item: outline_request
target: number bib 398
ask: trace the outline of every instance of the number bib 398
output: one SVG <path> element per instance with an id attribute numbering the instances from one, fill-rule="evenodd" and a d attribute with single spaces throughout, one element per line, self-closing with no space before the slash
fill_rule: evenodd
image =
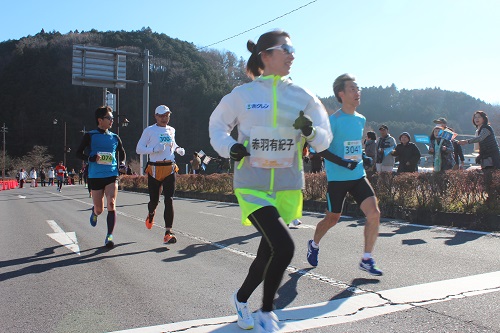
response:
<path id="1" fill-rule="evenodd" d="M 287 168 L 292 166 L 293 164 L 294 157 L 297 151 L 296 142 L 296 131 L 283 127 L 274 128 L 261 126 L 255 126 L 251 128 L 250 139 L 250 162 L 253 167 L 264 168 Z"/>

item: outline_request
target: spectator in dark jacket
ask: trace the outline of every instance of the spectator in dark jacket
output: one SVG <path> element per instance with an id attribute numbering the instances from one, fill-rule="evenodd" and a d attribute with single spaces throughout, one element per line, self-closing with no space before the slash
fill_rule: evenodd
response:
<path id="1" fill-rule="evenodd" d="M 370 131 L 366 133 L 366 138 L 364 143 L 365 145 L 365 155 L 373 159 L 373 161 L 376 161 L 377 153 L 377 147 L 376 136 L 375 132 L 371 131 Z M 373 166 L 369 167 L 365 166 L 366 171 L 367 170 L 373 170 L 376 168 Z"/>
<path id="2" fill-rule="evenodd" d="M 403 132 L 399 137 L 400 142 L 392 152 L 391 154 L 397 157 L 399 164 L 397 172 L 399 173 L 404 172 L 418 172 L 418 164 L 420 160 L 421 154 L 418 148 L 414 143 L 410 142 L 411 140 L 410 134 L 407 132 Z"/>
<path id="3" fill-rule="evenodd" d="M 454 150 L 454 156 L 455 164 L 453 168 L 453 170 L 457 170 L 465 168 L 464 167 L 465 159 L 462 148 L 459 144 L 457 140 L 452 140 L 452 142 Z M 453 128 L 448 127 L 448 129 L 454 132 Z"/>

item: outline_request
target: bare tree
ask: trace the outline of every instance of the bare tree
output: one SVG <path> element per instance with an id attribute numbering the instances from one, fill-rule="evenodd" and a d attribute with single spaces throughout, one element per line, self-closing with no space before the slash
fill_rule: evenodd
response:
<path id="1" fill-rule="evenodd" d="M 21 159 L 23 163 L 27 169 L 33 167 L 38 168 L 46 168 L 52 164 L 53 156 L 47 153 L 48 149 L 46 146 L 41 146 L 35 145 L 31 151 L 27 155 Z"/>

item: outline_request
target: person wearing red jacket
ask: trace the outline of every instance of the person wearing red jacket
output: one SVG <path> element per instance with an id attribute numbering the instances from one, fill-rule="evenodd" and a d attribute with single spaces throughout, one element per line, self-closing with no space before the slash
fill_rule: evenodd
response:
<path id="1" fill-rule="evenodd" d="M 60 192 L 61 192 L 63 183 L 64 181 L 65 174 L 67 173 L 67 169 L 66 168 L 63 164 L 63 161 L 60 161 L 58 165 L 55 168 L 56 177 L 57 181 L 57 191 Z"/>

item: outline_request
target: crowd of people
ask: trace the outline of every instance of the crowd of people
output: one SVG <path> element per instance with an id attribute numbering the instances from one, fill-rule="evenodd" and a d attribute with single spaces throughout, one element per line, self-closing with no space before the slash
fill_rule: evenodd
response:
<path id="1" fill-rule="evenodd" d="M 285 272 L 295 253 L 295 244 L 287 225 L 298 225 L 302 216 L 304 177 L 304 162 L 311 164 L 311 172 L 316 173 L 324 171 L 328 185 L 326 193 L 327 208 L 325 216 L 317 225 L 307 244 L 307 262 L 314 267 L 319 266 L 320 240 L 339 222 L 346 196 L 351 194 L 366 218 L 363 235 L 364 240 L 357 267 L 374 276 L 382 276 L 384 271 L 376 265 L 373 255 L 379 231 L 380 213 L 376 194 L 367 177 L 367 172 L 392 172 L 398 161 L 397 173 L 417 172 L 422 154 L 407 131 L 394 138 L 386 124 L 380 124 L 378 138 L 374 131 L 366 130 L 366 118 L 356 110 L 361 102 L 361 92 L 355 77 L 349 74 L 342 74 L 333 81 L 333 92 L 341 107 L 330 116 L 317 96 L 287 78 L 296 55 L 289 33 L 279 30 L 274 30 L 261 35 L 257 42 L 248 41 L 247 48 L 250 53 L 246 69 L 252 81 L 237 87 L 223 98 L 210 116 L 209 125 L 210 144 L 219 155 L 215 160 L 218 172 L 234 171 L 233 182 L 234 192 L 241 209 L 241 224 L 254 227 L 261 236 L 257 253 L 242 284 L 231 296 L 239 327 L 246 330 L 257 327 L 260 332 L 279 332 L 279 320 L 273 310 L 275 297 Z M 113 236 L 117 218 L 116 207 L 119 174 L 132 174 L 131 165 L 125 166 L 126 154 L 119 136 L 110 130 L 114 122 L 113 111 L 108 105 L 95 109 L 96 129 L 85 133 L 75 154 L 84 161 L 78 172 L 67 169 L 62 162 L 48 170 L 32 168 L 29 173 L 22 169 L 18 172 L 19 188 L 31 179 L 30 187 L 37 186 L 36 179 L 40 178 L 42 186 L 53 186 L 57 180 L 57 190 L 61 192 L 63 183 L 74 184 L 75 178 L 87 187 L 93 204 L 89 218 L 92 228 L 97 225 L 99 216 L 107 209 L 107 229 L 104 244 L 111 249 L 116 241 Z M 174 196 L 177 172 L 176 155 L 185 156 L 185 149 L 176 143 L 175 128 L 169 125 L 173 112 L 165 105 L 158 105 L 154 114 L 156 122 L 144 129 L 136 147 L 136 153 L 149 156 L 145 169 L 149 196 L 145 225 L 149 231 L 153 227 L 161 194 L 164 202 L 163 218 L 165 229 L 163 244 L 175 244 L 177 239 L 173 231 L 174 219 Z M 469 140 L 455 140 L 456 135 L 445 118 L 437 118 L 429 139 L 428 152 L 432 157 L 434 171 L 439 172 L 464 167 L 464 157 L 461 147 L 472 143 L 478 154 L 476 161 L 483 170 L 500 169 L 500 151 L 486 112 L 476 111 L 471 119 L 477 134 Z M 248 300 L 261 283 L 263 287 L 262 303 L 255 320 L 249 309 Z M 203 163 L 198 152 L 194 152 L 190 161 L 192 175 L 200 173 Z M 230 136 L 237 126 L 237 138 Z"/>

